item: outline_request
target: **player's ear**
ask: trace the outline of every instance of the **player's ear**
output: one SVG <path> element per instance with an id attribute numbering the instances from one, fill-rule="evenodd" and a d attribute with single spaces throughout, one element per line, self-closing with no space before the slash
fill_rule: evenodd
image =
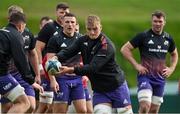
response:
<path id="1" fill-rule="evenodd" d="M 166 25 L 166 19 L 164 22 L 164 25 Z"/>
<path id="2" fill-rule="evenodd" d="M 100 30 L 102 30 L 102 26 L 103 25 L 99 24 L 100 28 Z"/>
<path id="3" fill-rule="evenodd" d="M 21 32 L 21 23 L 19 23 L 15 24 L 15 25 L 19 32 Z"/>

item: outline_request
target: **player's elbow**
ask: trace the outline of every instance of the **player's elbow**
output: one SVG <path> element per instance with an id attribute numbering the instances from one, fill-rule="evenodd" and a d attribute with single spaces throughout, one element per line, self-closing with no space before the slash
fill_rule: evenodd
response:
<path id="1" fill-rule="evenodd" d="M 120 50 L 120 52 L 121 52 L 124 57 L 125 55 L 125 57 L 131 53 L 131 51 L 133 48 L 129 42 L 128 42 L 122 46 Z"/>
<path id="2" fill-rule="evenodd" d="M 121 54 L 124 55 L 125 55 L 125 54 L 128 50 L 126 46 L 124 45 L 123 45 L 120 50 Z"/>

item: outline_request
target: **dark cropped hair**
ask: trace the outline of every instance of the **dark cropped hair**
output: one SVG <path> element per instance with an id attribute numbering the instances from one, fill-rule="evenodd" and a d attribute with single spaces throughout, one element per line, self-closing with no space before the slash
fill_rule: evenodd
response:
<path id="1" fill-rule="evenodd" d="M 69 6 L 65 3 L 61 3 L 56 6 L 56 10 L 60 9 L 64 9 L 65 10 L 69 8 Z"/>
<path id="2" fill-rule="evenodd" d="M 51 18 L 49 16 L 45 16 L 40 19 L 40 23 L 42 23 L 43 20 L 49 21 Z"/>
<path id="3" fill-rule="evenodd" d="M 22 22 L 26 23 L 26 18 L 25 14 L 24 14 L 20 12 L 16 12 L 18 13 L 13 13 L 9 18 L 9 22 L 12 23 L 18 24 L 16 23 Z"/>
<path id="4" fill-rule="evenodd" d="M 157 10 L 156 11 L 152 13 L 152 17 L 155 16 L 158 18 L 163 17 L 165 19 L 166 19 L 166 15 L 163 11 Z"/>

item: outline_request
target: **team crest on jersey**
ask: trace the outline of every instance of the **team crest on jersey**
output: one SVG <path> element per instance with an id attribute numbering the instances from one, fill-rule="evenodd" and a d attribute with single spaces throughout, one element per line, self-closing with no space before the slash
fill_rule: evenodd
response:
<path id="1" fill-rule="evenodd" d="M 67 47 L 67 46 L 64 42 L 63 44 L 62 42 L 61 47 Z"/>
<path id="2" fill-rule="evenodd" d="M 148 44 L 154 44 L 154 43 L 151 39 L 150 41 L 149 39 Z"/>
<path id="3" fill-rule="evenodd" d="M 159 49 L 161 49 L 161 46 L 159 45 L 156 47 Z"/>
<path id="4" fill-rule="evenodd" d="M 167 46 L 169 45 L 169 41 L 166 40 L 164 43 L 164 45 L 168 45 Z"/>
<path id="5" fill-rule="evenodd" d="M 29 35 L 25 35 L 23 38 L 24 41 L 28 40 L 30 37 Z"/>
<path id="6" fill-rule="evenodd" d="M 86 42 L 83 43 L 85 44 L 83 45 L 88 46 L 88 43 Z"/>
<path id="7" fill-rule="evenodd" d="M 53 36 L 54 34 L 54 36 L 58 34 L 57 30 L 56 32 L 54 32 Z"/>

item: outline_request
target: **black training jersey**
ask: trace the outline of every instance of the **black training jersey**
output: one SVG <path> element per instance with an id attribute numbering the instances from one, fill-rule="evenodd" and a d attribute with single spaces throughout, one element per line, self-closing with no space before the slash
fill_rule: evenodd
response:
<path id="1" fill-rule="evenodd" d="M 74 43 L 69 47 L 61 51 L 57 54 L 58 58 L 60 61 L 65 60 L 75 55 L 80 51 L 81 53 L 82 58 L 84 66 L 79 67 L 75 67 L 74 72 L 75 73 L 82 76 L 85 75 L 87 75 L 91 82 L 92 88 L 94 91 L 99 92 L 107 92 L 115 90 L 120 85 L 123 83 L 124 83 L 125 77 L 124 79 L 124 74 L 123 72 L 118 65 L 115 60 L 115 48 L 113 44 L 109 38 L 108 38 L 103 34 L 101 34 L 98 38 L 93 40 L 88 37 L 87 35 L 83 36 L 76 40 L 76 42 Z"/>
<path id="2" fill-rule="evenodd" d="M 21 34 L 17 31 L 16 27 L 12 24 L 10 24 L 5 28 L 0 30 L 0 75 L 4 74 L 3 75 L 8 73 L 9 62 L 12 57 L 19 71 L 22 75 L 22 78 L 26 81 L 31 84 L 34 82 L 33 78 L 30 72 L 29 66 L 27 61 L 23 47 L 23 40 Z"/>
<path id="3" fill-rule="evenodd" d="M 43 57 L 46 53 L 46 47 L 49 40 L 53 35 L 57 35 L 61 30 L 62 32 L 62 27 L 55 21 L 48 23 L 42 28 L 38 34 L 37 40 L 45 43 L 45 49 L 43 51 Z"/>
<path id="4" fill-rule="evenodd" d="M 69 37 L 66 35 L 61 31 L 59 34 L 60 35 L 53 36 L 49 41 L 47 47 L 47 53 L 57 53 L 63 49 L 67 48 L 68 47 L 74 43 L 81 35 L 79 33 L 75 33 L 73 37 Z M 80 65 L 80 53 L 76 55 L 71 58 L 61 62 L 63 66 L 70 66 L 68 67 Z"/>
<path id="5" fill-rule="evenodd" d="M 168 33 L 164 32 L 160 35 L 155 34 L 152 30 L 148 30 L 150 31 L 147 31 L 137 34 L 130 42 L 134 48 L 138 47 L 140 52 L 141 60 L 142 65 L 146 67 L 149 71 L 149 74 L 152 75 L 158 76 L 162 76 L 162 68 L 163 70 L 166 66 L 165 59 L 166 59 L 166 55 L 169 51 L 170 53 L 174 51 L 176 47 L 173 39 Z"/>
<path id="6" fill-rule="evenodd" d="M 28 28 L 25 28 L 24 32 L 22 34 L 24 43 L 24 47 L 25 51 L 29 51 L 34 49 L 35 47 L 36 39 L 35 39 L 33 34 L 30 32 Z"/>
<path id="7" fill-rule="evenodd" d="M 30 29 L 26 28 L 25 29 L 23 33 L 21 33 L 23 40 L 22 44 L 24 48 L 26 54 L 27 60 L 28 58 L 28 52 L 34 49 L 35 47 L 35 39 L 33 35 L 29 30 Z M 19 71 L 18 70 L 15 65 L 14 62 L 14 61 L 12 58 L 10 61 L 9 68 L 8 69 L 10 73 L 14 73 Z"/>

